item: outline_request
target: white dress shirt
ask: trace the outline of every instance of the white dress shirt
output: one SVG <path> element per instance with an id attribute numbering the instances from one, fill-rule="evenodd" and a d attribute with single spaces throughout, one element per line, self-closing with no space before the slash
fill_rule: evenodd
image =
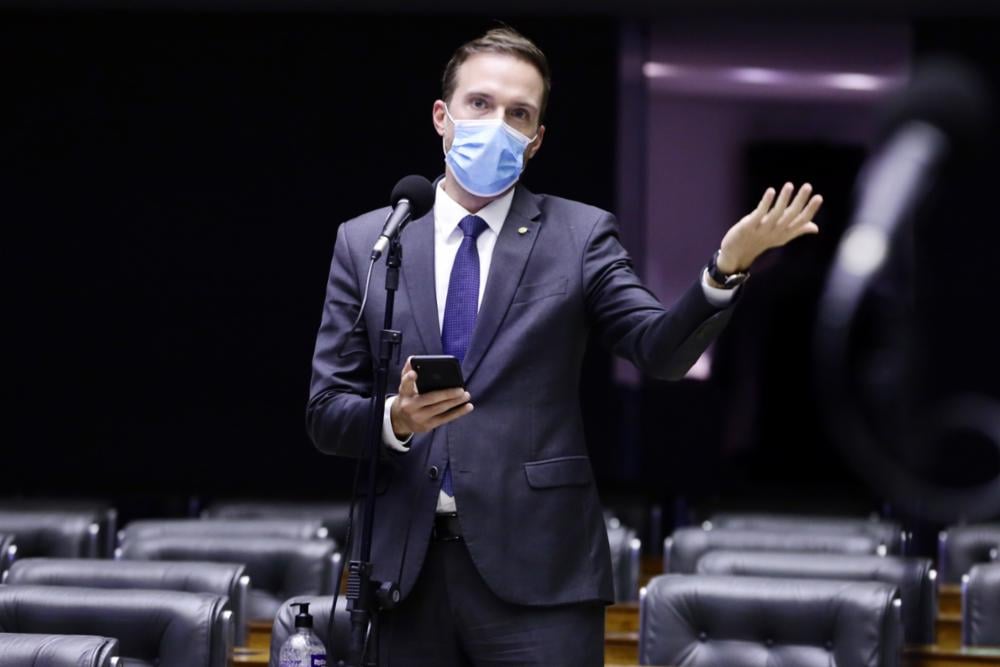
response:
<path id="1" fill-rule="evenodd" d="M 452 265 L 465 235 L 458 226 L 462 219 L 471 214 L 444 192 L 443 180 L 438 183 L 433 211 L 434 219 L 435 286 L 438 314 L 439 332 L 442 328 Z M 505 195 L 491 202 L 475 214 L 486 222 L 489 227 L 478 236 L 477 243 L 480 265 L 479 306 L 481 306 L 489 273 L 494 248 L 511 206 L 515 188 L 511 188 Z M 403 441 L 396 437 L 392 427 L 390 414 L 395 395 L 386 399 L 383 422 L 383 440 L 388 447 L 403 452 L 408 452 L 410 437 Z M 721 308 L 729 305 L 735 291 L 713 287 L 708 282 L 707 272 L 703 272 L 702 285 L 707 300 L 714 306 Z M 438 498 L 437 513 L 457 511 L 455 499 L 441 491 Z"/>

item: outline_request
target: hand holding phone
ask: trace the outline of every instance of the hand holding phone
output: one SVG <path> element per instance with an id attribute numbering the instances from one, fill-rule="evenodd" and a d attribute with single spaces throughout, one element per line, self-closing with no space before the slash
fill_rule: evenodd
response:
<path id="1" fill-rule="evenodd" d="M 463 388 L 464 383 L 460 365 L 455 357 L 444 355 L 410 356 L 403 370 L 398 393 L 392 404 L 390 416 L 393 431 L 398 438 L 404 439 L 413 433 L 426 432 L 467 414 L 473 410 L 470 394 Z"/>
<path id="2" fill-rule="evenodd" d="M 422 395 L 436 390 L 464 387 L 464 381 L 460 365 L 456 357 L 449 355 L 420 355 L 409 358 L 411 367 L 417 374 L 417 391 Z"/>

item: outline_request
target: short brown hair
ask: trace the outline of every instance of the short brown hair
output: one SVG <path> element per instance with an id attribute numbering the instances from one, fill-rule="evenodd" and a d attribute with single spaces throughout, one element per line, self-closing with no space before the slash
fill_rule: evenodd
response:
<path id="1" fill-rule="evenodd" d="M 442 99 L 448 103 L 457 85 L 457 70 L 469 57 L 481 53 L 498 53 L 512 56 L 533 65 L 538 71 L 543 81 L 543 93 L 541 107 L 539 111 L 539 123 L 541 123 L 547 104 L 551 87 L 551 80 L 548 61 L 541 49 L 530 40 L 512 28 L 506 26 L 489 30 L 483 35 L 460 46 L 454 53 L 445 68 L 442 79 Z"/>

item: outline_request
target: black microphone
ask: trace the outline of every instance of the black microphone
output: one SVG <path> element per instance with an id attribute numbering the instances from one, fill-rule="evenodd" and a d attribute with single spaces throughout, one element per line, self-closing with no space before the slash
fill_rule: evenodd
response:
<path id="1" fill-rule="evenodd" d="M 945 161 L 965 157 L 981 147 L 987 134 L 990 120 L 990 95 L 988 87 L 977 73 L 957 61 L 944 58 L 928 61 L 916 70 L 910 84 L 893 99 L 886 110 L 881 146 L 864 167 L 859 179 L 859 196 L 852 222 L 841 243 L 834 268 L 860 279 L 866 279 L 880 270 L 888 257 L 891 243 L 896 231 L 915 209 L 934 183 L 939 168 Z"/>
<path id="2" fill-rule="evenodd" d="M 417 175 L 410 175 L 399 180 L 393 189 L 390 198 L 390 203 L 393 208 L 384 224 L 382 232 L 373 247 L 370 260 L 375 261 L 381 256 L 393 238 L 398 235 L 409 221 L 424 216 L 433 206 L 435 194 L 433 186 L 425 177 Z"/>
<path id="3" fill-rule="evenodd" d="M 961 166 L 987 147 L 993 104 L 989 87 L 979 74 L 956 61 L 939 59 L 917 68 L 910 84 L 892 100 L 887 123 L 881 136 L 886 137 L 858 177 L 858 204 L 840 243 L 821 298 L 814 344 L 817 386 L 828 429 L 856 474 L 904 512 L 945 524 L 967 517 L 994 516 L 1000 507 L 1000 479 L 965 489 L 930 483 L 885 449 L 885 441 L 899 447 L 926 446 L 942 435 L 930 428 L 903 434 L 858 395 L 857 367 L 867 362 L 867 372 L 885 373 L 885 365 L 875 367 L 872 358 L 883 364 L 888 351 L 900 353 L 896 362 L 901 368 L 910 361 L 907 352 L 909 309 L 900 307 L 893 280 L 886 287 L 892 289 L 881 301 L 867 301 L 872 285 L 891 258 L 895 242 L 914 220 L 917 207 L 934 188 L 940 168 L 950 163 Z M 996 414 L 984 409 L 985 401 L 965 402 L 968 412 L 953 412 L 947 425 L 991 435 Z M 864 304 L 876 306 L 881 316 L 872 322 L 884 344 L 865 350 L 854 332 Z M 906 390 L 899 379 L 896 384 L 872 388 Z M 882 311 L 893 306 L 894 323 Z M 925 413 L 919 421 L 928 424 Z"/>

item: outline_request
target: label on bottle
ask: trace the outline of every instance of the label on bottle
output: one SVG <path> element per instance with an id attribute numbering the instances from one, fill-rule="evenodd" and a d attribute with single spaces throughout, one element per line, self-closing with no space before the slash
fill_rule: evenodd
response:
<path id="1" fill-rule="evenodd" d="M 325 654 L 323 655 L 311 655 L 311 663 L 310 667 L 326 667 L 327 663 L 327 658 Z"/>

